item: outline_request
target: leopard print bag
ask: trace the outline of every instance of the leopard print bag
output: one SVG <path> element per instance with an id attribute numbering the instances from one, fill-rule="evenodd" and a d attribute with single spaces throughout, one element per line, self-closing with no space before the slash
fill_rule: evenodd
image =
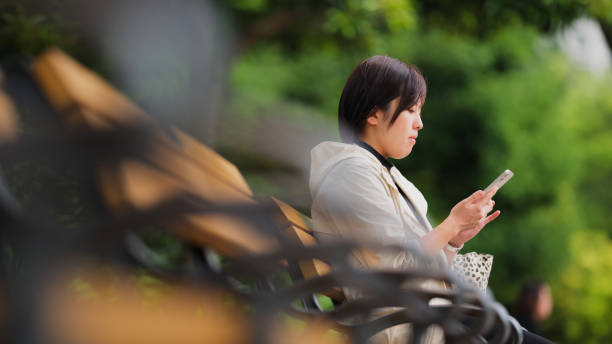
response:
<path id="1" fill-rule="evenodd" d="M 458 276 L 471 285 L 486 293 L 486 291 L 493 261 L 493 255 L 489 254 L 481 254 L 474 252 L 470 252 L 465 254 L 457 254 L 453 262 L 452 270 L 454 270 Z"/>

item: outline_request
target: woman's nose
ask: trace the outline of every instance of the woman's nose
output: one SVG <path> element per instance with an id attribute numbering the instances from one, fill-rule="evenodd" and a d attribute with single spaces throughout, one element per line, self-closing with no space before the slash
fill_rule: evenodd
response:
<path id="1" fill-rule="evenodd" d="M 414 124 L 414 128 L 417 130 L 419 130 L 423 129 L 423 122 L 421 117 L 420 114 L 417 118 L 417 119 Z"/>

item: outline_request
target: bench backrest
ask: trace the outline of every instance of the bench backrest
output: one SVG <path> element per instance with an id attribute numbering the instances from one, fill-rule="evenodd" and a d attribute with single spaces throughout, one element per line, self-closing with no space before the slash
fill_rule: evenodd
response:
<path id="1" fill-rule="evenodd" d="M 126 159 L 117 164 L 101 166 L 99 170 L 99 180 L 100 190 L 109 208 L 118 213 L 132 209 L 146 210 L 189 191 L 212 203 L 253 203 L 251 191 L 242 175 L 234 165 L 187 134 L 177 129 L 173 129 L 178 143 L 159 130 L 151 149 L 147 154 L 146 160 Z M 65 123 L 72 129 L 104 130 L 123 125 L 149 124 L 153 122 L 151 118 L 104 80 L 56 48 L 41 55 L 33 65 L 33 74 L 45 95 L 56 111 L 62 114 Z M 218 214 L 194 215 L 175 218 L 167 225 L 178 234 L 203 245 L 208 245 L 224 253 L 232 255 L 248 252 L 266 252 L 276 247 L 274 240 L 260 235 L 246 223 L 235 217 Z"/>
<path id="2" fill-rule="evenodd" d="M 177 142 L 161 132 L 148 156 L 148 162 L 127 159 L 116 165 L 101 167 L 99 173 L 100 188 L 108 206 L 117 213 L 131 209 L 146 210 L 187 191 L 195 194 L 214 203 L 237 202 L 253 203 L 252 191 L 236 166 L 205 145 L 178 129 L 172 128 Z M 145 113 L 101 78 L 58 50 L 54 49 L 42 55 L 34 64 L 33 72 L 44 93 L 57 111 L 63 114 L 66 124 L 74 128 L 108 129 L 118 125 L 153 121 Z M 228 255 L 270 252 L 279 246 L 274 239 L 262 235 L 248 223 L 238 218 L 221 214 L 182 216 L 168 225 L 178 234 L 198 244 L 207 246 Z M 273 198 L 288 224 L 286 234 L 296 242 L 307 246 L 316 244 L 310 219 L 280 200 Z M 299 262 L 300 271 L 305 279 L 326 275 L 330 270 L 329 265 L 322 261 L 314 259 Z M 324 293 L 337 301 L 342 301 L 345 297 L 339 288 Z"/>
<path id="3" fill-rule="evenodd" d="M 54 109 L 63 116 L 65 123 L 72 127 L 106 128 L 119 124 L 132 124 L 136 122 L 146 121 L 146 116 L 141 109 L 98 76 L 58 49 L 51 49 L 39 56 L 32 65 L 32 73 Z"/>

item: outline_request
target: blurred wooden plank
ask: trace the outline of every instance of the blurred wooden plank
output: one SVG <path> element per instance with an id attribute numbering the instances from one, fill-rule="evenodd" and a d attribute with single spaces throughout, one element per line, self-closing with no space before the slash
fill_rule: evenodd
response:
<path id="1" fill-rule="evenodd" d="M 121 163 L 116 170 L 101 173 L 101 184 L 102 190 L 108 205 L 114 210 L 118 212 L 129 211 L 133 209 L 143 210 L 147 210 L 158 204 L 179 194 L 185 189 L 180 180 L 138 161 L 128 160 Z"/>
<path id="2" fill-rule="evenodd" d="M 225 180 L 219 179 L 217 174 L 213 174 L 179 152 L 164 146 L 160 146 L 159 154 L 154 154 L 153 162 L 159 166 L 166 166 L 163 170 L 141 162 L 130 160 L 123 161 L 117 168 L 105 168 L 100 171 L 101 189 L 110 208 L 117 212 L 124 212 L 132 209 L 145 210 L 187 192 L 193 193 L 214 204 L 255 203 L 252 199 L 242 192 L 228 184 Z M 183 214 L 169 220 L 166 225 L 179 235 L 189 240 L 232 256 L 254 253 L 269 252 L 278 247 L 278 242 L 269 236 L 262 234 L 245 221 L 236 216 L 217 214 L 195 215 Z"/>
<path id="3" fill-rule="evenodd" d="M 118 213 L 136 210 L 146 210 L 187 192 L 194 194 L 214 204 L 253 203 L 252 192 L 241 173 L 234 165 L 212 150 L 178 129 L 173 129 L 179 144 L 160 131 L 155 138 L 150 152 L 145 153 L 145 160 L 124 160 L 114 166 L 101 166 L 99 172 L 99 186 L 109 208 Z M 33 74 L 54 108 L 61 113 L 69 127 L 80 128 L 107 129 L 123 124 L 145 123 L 153 121 L 144 112 L 101 78 L 59 50 L 54 48 L 41 55 L 33 65 Z M 243 220 L 220 214 L 180 215 L 165 224 L 187 239 L 231 255 L 268 252 L 278 246 L 276 241 L 258 232 Z"/>
<path id="4" fill-rule="evenodd" d="M 178 129 L 174 129 L 176 135 L 185 154 L 191 158 L 201 166 L 202 168 L 214 170 L 217 174 L 229 184 L 235 187 L 251 198 L 253 194 L 245 179 L 236 166 L 208 147 L 187 134 Z"/>
<path id="5" fill-rule="evenodd" d="M 279 206 L 279 208 L 285 217 L 290 223 L 308 233 L 312 234 L 312 222 L 309 218 L 298 211 L 294 208 L 283 202 L 273 197 L 272 196 L 272 200 Z"/>
<path id="6" fill-rule="evenodd" d="M 272 331 L 271 344 L 327 344 L 347 344 L 352 342 L 346 334 L 336 330 L 338 328 L 332 322 L 318 320 L 320 321 L 311 321 L 306 323 L 302 326 L 295 326 L 291 327 L 283 326 L 278 326 Z"/>
<path id="7" fill-rule="evenodd" d="M 305 246 L 317 245 L 317 241 L 312 234 L 312 228 L 306 228 L 307 224 L 302 219 L 302 215 L 296 210 L 287 204 L 273 197 L 270 198 L 278 205 L 289 225 L 286 232 L 292 240 Z M 328 273 L 330 269 L 329 265 L 324 262 L 317 259 L 298 262 L 305 278 L 310 278 L 323 275 Z"/>
<path id="8" fill-rule="evenodd" d="M 271 196 L 272 200 L 277 204 L 287 223 L 287 229 L 285 233 L 293 240 L 305 246 L 317 245 L 317 241 L 312 232 L 311 223 L 308 218 L 286 203 Z M 325 275 L 330 272 L 330 266 L 326 263 L 318 259 L 300 260 L 298 264 L 304 278 L 307 279 Z M 344 294 L 340 288 L 335 288 L 322 293 L 339 302 L 345 300 Z"/>
<path id="9" fill-rule="evenodd" d="M 3 74 L 1 69 L 0 72 L 0 144 L 4 142 L 10 141 L 15 139 L 18 135 L 18 127 L 17 112 L 13 103 L 10 98 L 3 90 Z"/>
<path id="10" fill-rule="evenodd" d="M 35 61 L 32 67 L 32 73 L 45 95 L 56 111 L 62 114 L 66 123 L 70 126 L 83 126 L 96 129 L 108 127 L 119 124 L 132 124 L 146 121 L 146 117 L 143 111 L 104 80 L 58 49 L 54 48 L 47 51 L 39 56 Z"/>
<path id="11" fill-rule="evenodd" d="M 221 181 L 217 180 L 188 159 L 182 159 L 179 153 L 167 160 L 172 172 L 163 171 L 141 162 L 133 161 L 125 161 L 116 169 L 101 170 L 101 185 L 107 204 L 117 212 L 124 212 L 132 209 L 145 210 L 187 192 L 192 192 L 214 204 L 254 203 L 254 201 L 241 192 Z M 252 225 L 236 216 L 217 214 L 179 214 L 164 224 L 177 234 L 200 245 L 210 247 L 222 253 L 234 256 L 250 253 L 268 253 L 279 246 L 276 240 L 257 231 Z"/>
<path id="12" fill-rule="evenodd" d="M 248 343 L 252 332 L 252 316 L 246 312 L 243 303 L 229 292 L 211 287 L 192 287 L 184 285 L 172 285 L 164 284 L 156 288 L 143 287 L 135 277 L 104 274 L 99 272 L 81 273 L 62 276 L 52 283 L 44 295 L 41 317 L 44 328 L 50 342 L 101 344 L 122 344 L 145 343 L 151 344 L 184 343 Z"/>
<path id="13" fill-rule="evenodd" d="M 246 301 L 228 291 L 205 285 L 192 286 L 183 284 L 162 282 L 143 284 L 139 277 L 115 271 L 107 267 L 103 269 L 81 268 L 54 274 L 55 280 L 47 283 L 42 296 L 40 315 L 44 338 L 53 343 L 90 344 L 132 344 L 136 343 L 159 344 L 179 343 L 184 344 L 239 344 L 252 342 L 254 314 Z M 337 331 L 334 323 L 325 319 L 292 319 L 293 326 L 275 317 L 270 330 L 271 344 L 302 343 L 340 344 L 349 342 L 348 336 Z"/>
<path id="14" fill-rule="evenodd" d="M 33 65 L 33 74 L 50 101 L 57 110 L 65 115 L 67 121 L 84 124 L 97 128 L 107 128 L 117 124 L 129 124 L 153 121 L 140 109 L 104 80 L 58 49 L 51 49 L 40 56 Z M 221 200 L 249 199 L 252 193 L 246 182 L 236 167 L 211 149 L 179 130 L 174 129 L 180 141 L 180 146 L 175 144 L 164 134 L 160 132 L 157 141 L 156 150 L 150 154 L 154 166 L 187 183 L 190 190 Z M 216 177 L 222 183 L 208 183 L 203 175 Z M 236 191 L 245 194 L 240 197 Z"/>
<path id="15" fill-rule="evenodd" d="M 279 244 L 273 237 L 263 234 L 255 229 L 252 224 L 235 216 L 231 216 L 220 214 L 212 214 L 208 215 L 190 215 L 181 220 L 172 223 L 172 229 L 179 235 L 192 241 L 204 246 L 213 248 L 214 250 L 232 257 L 236 257 L 248 254 L 261 254 L 270 253 L 279 248 Z"/>
<path id="16" fill-rule="evenodd" d="M 153 121 L 139 107 L 128 99 L 103 79 L 58 49 L 50 49 L 38 57 L 32 67 L 32 72 L 44 93 L 56 110 L 64 115 L 69 125 L 84 125 L 94 128 L 107 128 L 120 124 L 146 123 Z M 185 154 L 196 162 L 210 170 L 216 171 L 218 176 L 248 196 L 252 196 L 252 192 L 243 177 L 235 166 L 215 152 L 180 130 L 174 129 Z M 160 140 L 168 145 L 170 141 L 160 132 Z M 165 164 L 167 161 L 159 161 Z"/>
<path id="17" fill-rule="evenodd" d="M 150 155 L 153 164 L 159 168 L 164 170 L 169 174 L 183 181 L 191 191 L 211 201 L 221 203 L 234 202 L 245 202 L 250 203 L 254 202 L 251 197 L 233 184 L 227 181 L 216 168 L 213 161 L 207 168 L 203 168 L 202 165 L 186 154 L 177 146 L 166 144 L 160 144 L 155 146 Z"/>

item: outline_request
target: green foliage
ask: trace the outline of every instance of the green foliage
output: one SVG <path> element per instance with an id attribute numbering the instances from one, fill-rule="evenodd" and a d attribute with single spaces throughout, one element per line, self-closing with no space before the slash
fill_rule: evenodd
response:
<path id="1" fill-rule="evenodd" d="M 250 44 L 254 40 L 278 43 L 291 50 L 300 49 L 312 45 L 329 44 L 341 49 L 372 47 L 376 45 L 380 32 L 401 32 L 416 29 L 417 17 L 412 0 L 339 0 L 335 1 L 317 0 L 276 1 L 272 0 L 233 0 L 223 4 L 232 12 L 241 32 L 242 40 Z"/>
<path id="2" fill-rule="evenodd" d="M 604 232 L 598 231 L 582 230 L 574 233 L 571 237 L 568 254 L 571 258 L 571 263 L 564 269 L 560 279 L 553 287 L 553 292 L 556 310 L 550 326 L 554 333 L 559 333 L 559 339 L 573 343 L 602 343 L 612 341 L 612 330 L 609 325 L 609 316 L 612 312 L 612 276 L 610 272 L 612 268 L 612 242 Z"/>
<path id="3" fill-rule="evenodd" d="M 169 233 L 171 232 L 166 228 L 147 226 L 149 228 L 140 228 L 139 235 L 146 247 L 143 247 L 138 254 L 145 259 L 150 264 L 155 267 L 169 271 L 180 271 L 193 267 L 195 259 L 187 244 Z"/>
<path id="4" fill-rule="evenodd" d="M 315 296 L 322 310 L 327 311 L 333 310 L 334 308 L 333 300 L 330 298 L 324 295 L 320 294 L 316 294 Z"/>
<path id="5" fill-rule="evenodd" d="M 71 49 L 76 43 L 76 34 L 63 32 L 59 29 L 60 25 L 58 20 L 41 13 L 31 13 L 25 10 L 23 6 L 18 4 L 13 6 L 4 6 L 0 7 L 0 56 L 18 54 L 28 56 L 35 56 L 48 48 L 54 46 Z"/>
<path id="6" fill-rule="evenodd" d="M 381 28 L 376 26 L 381 22 L 386 24 L 386 29 L 392 32 L 400 32 L 414 28 L 415 24 L 415 17 L 411 2 L 407 0 L 385 0 L 381 1 L 369 0 L 346 0 L 344 6 L 330 7 L 326 12 L 326 18 L 325 29 L 331 32 L 341 34 L 343 37 L 351 39 L 359 35 L 371 37 Z"/>
<path id="7" fill-rule="evenodd" d="M 562 0 L 558 1 L 542 0 L 498 0 L 494 1 L 486 0 L 469 0 L 458 2 L 439 0 L 422 0 L 417 2 L 420 7 L 421 20 L 424 27 L 431 28 L 445 27 L 448 31 L 460 32 L 468 35 L 485 36 L 502 28 L 518 24 L 524 24 L 536 28 L 541 31 L 550 31 L 568 23 L 577 17 L 587 14 L 597 15 L 604 14 L 609 5 L 607 0 L 595 1 L 599 4 L 593 4 L 589 1 L 577 0 Z"/>
<path id="8" fill-rule="evenodd" d="M 291 58 L 283 57 L 281 49 L 277 46 L 272 46 L 255 49 L 236 62 L 232 71 L 232 82 L 234 102 L 231 103 L 239 113 L 245 113 L 254 107 L 271 107 L 285 102 L 298 103 L 302 105 L 319 109 L 329 116 L 337 111 L 337 103 L 346 75 L 348 75 L 359 58 L 344 54 L 334 49 L 319 51 L 313 51 Z"/>
<path id="9" fill-rule="evenodd" d="M 264 11 L 268 9 L 268 1 L 264 0 L 232 0 L 228 1 L 229 6 L 230 6 L 236 10 L 242 11 L 255 12 L 260 12 Z"/>
<path id="10" fill-rule="evenodd" d="M 589 14 L 597 18 L 603 19 L 605 21 L 609 23 L 612 22 L 612 1 L 608 0 L 591 0 L 587 1 L 582 2 L 586 7 Z"/>
<path id="11" fill-rule="evenodd" d="M 588 228 L 598 228 L 612 235 L 612 229 L 608 216 L 609 206 L 612 202 L 611 194 L 607 191 L 612 187 L 612 122 L 611 118 L 612 110 L 612 99 L 608 96 L 612 90 L 612 75 L 607 75 L 598 79 L 594 79 L 585 73 L 572 78 L 570 87 L 564 100 L 560 105 L 559 110 L 564 122 L 570 129 L 569 136 L 575 146 L 576 154 L 574 155 L 576 168 L 578 176 L 576 187 L 579 192 L 579 198 L 577 204 Z"/>

